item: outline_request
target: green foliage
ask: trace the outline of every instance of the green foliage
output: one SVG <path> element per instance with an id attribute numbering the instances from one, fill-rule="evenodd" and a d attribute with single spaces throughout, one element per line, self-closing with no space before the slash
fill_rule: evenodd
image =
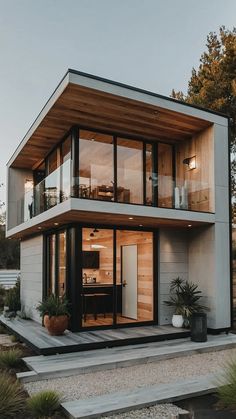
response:
<path id="1" fill-rule="evenodd" d="M 52 294 L 46 298 L 41 302 L 39 304 L 36 309 L 39 311 L 41 318 L 45 315 L 49 315 L 49 317 L 63 315 L 69 315 L 68 306 L 68 302 L 65 297 L 66 296 L 60 297 L 59 297 L 53 294 Z"/>
<path id="2" fill-rule="evenodd" d="M 60 396 L 55 392 L 50 390 L 46 390 L 33 395 L 27 402 L 27 406 L 30 413 L 33 417 L 34 418 L 50 417 L 53 414 L 59 409 L 60 405 Z"/>
<path id="3" fill-rule="evenodd" d="M 19 342 L 19 340 L 17 336 L 15 335 L 11 335 L 10 338 L 12 343 Z"/>
<path id="4" fill-rule="evenodd" d="M 5 300 L 6 304 L 9 308 L 10 311 L 16 311 L 20 310 L 21 306 L 20 297 L 20 282 L 21 281 L 17 280 L 16 285 L 8 290 L 7 291 L 6 299 Z"/>
<path id="5" fill-rule="evenodd" d="M 8 349 L 10 350 L 0 352 L 0 369 L 12 369 L 16 368 L 21 364 L 21 360 L 22 354 L 21 350 L 17 349 Z"/>
<path id="6" fill-rule="evenodd" d="M 7 334 L 7 332 L 6 328 L 2 325 L 0 323 L 0 334 Z"/>
<path id="7" fill-rule="evenodd" d="M 24 411 L 25 407 L 25 394 L 23 389 L 18 382 L 13 380 L 8 374 L 4 373 L 0 373 L 0 419 L 17 418 L 20 413 Z"/>
<path id="8" fill-rule="evenodd" d="M 218 386 L 217 393 L 219 398 L 220 404 L 224 405 L 223 406 L 231 408 L 236 409 L 236 361 L 234 360 L 230 360 L 226 365 L 225 370 L 223 374 L 219 379 L 218 377 Z"/>
<path id="9" fill-rule="evenodd" d="M 0 309 L 1 307 L 2 309 L 5 304 L 6 290 L 1 284 L 0 287 Z"/>
<path id="10" fill-rule="evenodd" d="M 20 245 L 19 240 L 13 239 L 10 240 L 5 237 L 5 225 L 1 225 L 1 219 L 0 221 L 0 269 L 19 269 L 20 267 Z"/>
<path id="11" fill-rule="evenodd" d="M 172 280 L 170 286 L 170 296 L 169 300 L 163 302 L 168 306 L 175 308 L 175 314 L 184 315 L 188 320 L 194 312 L 198 312 L 202 311 L 207 310 L 207 307 L 199 303 L 199 301 L 202 297 L 202 292 L 198 289 L 198 285 L 189 282 L 182 279 L 178 277 L 178 278 Z"/>
<path id="12" fill-rule="evenodd" d="M 231 31 L 222 26 L 219 30 L 219 34 L 212 32 L 207 36 L 206 50 L 201 56 L 199 66 L 197 70 L 193 68 L 191 77 L 188 86 L 187 96 L 181 92 L 176 92 L 172 89 L 172 96 L 176 99 L 224 113 L 231 118 L 230 130 L 231 136 L 231 178 L 233 202 L 232 211 L 233 218 L 236 218 L 236 131 L 236 27 Z"/>

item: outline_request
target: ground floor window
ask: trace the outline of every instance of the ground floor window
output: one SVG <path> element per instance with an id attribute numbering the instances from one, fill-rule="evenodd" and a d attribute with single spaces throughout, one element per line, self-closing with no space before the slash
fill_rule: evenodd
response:
<path id="1" fill-rule="evenodd" d="M 55 292 L 58 296 L 66 295 L 71 305 L 73 330 L 80 330 L 84 328 L 113 327 L 122 325 L 156 321 L 154 303 L 156 299 L 155 293 L 156 285 L 154 263 L 155 245 L 154 232 L 121 228 L 109 228 L 97 226 L 74 226 L 59 232 L 47 236 L 47 271 L 48 277 L 46 281 L 47 287 L 46 295 Z"/>

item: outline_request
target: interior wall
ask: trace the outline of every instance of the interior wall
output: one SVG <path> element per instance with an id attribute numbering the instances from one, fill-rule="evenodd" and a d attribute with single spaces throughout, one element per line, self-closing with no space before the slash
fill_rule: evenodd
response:
<path id="1" fill-rule="evenodd" d="M 20 251 L 21 259 L 20 263 L 21 267 L 21 303 L 22 307 L 25 311 L 26 315 L 38 322 L 42 322 L 38 312 L 36 308 L 38 304 L 42 299 L 43 269 L 43 235 L 38 236 L 27 240 L 21 241 L 21 253 Z"/>
<path id="2" fill-rule="evenodd" d="M 90 237 L 90 233 L 93 233 L 93 228 L 87 228 L 83 230 L 83 251 L 99 251 L 99 269 L 83 269 L 83 273 L 86 273 L 88 277 L 96 277 L 96 282 L 100 283 L 113 284 L 113 230 L 108 230 L 100 229 L 98 233 L 94 233 L 95 235 L 94 237 Z M 93 244 L 104 246 L 104 248 L 99 249 L 95 249 L 91 248 L 92 243 Z"/>
<path id="3" fill-rule="evenodd" d="M 187 180 L 188 202 L 188 209 L 199 211 L 214 212 L 215 208 L 214 203 L 214 150 L 213 127 L 209 127 L 203 131 L 193 136 L 191 140 L 180 142 L 176 147 L 176 185 L 181 188 Z M 183 164 L 183 160 L 196 155 L 196 168 L 190 171 L 186 164 Z"/>
<path id="4" fill-rule="evenodd" d="M 188 273 L 188 234 L 185 230 L 163 229 L 159 229 L 159 250 L 160 254 L 159 273 L 159 290 L 158 294 L 159 306 L 159 325 L 171 324 L 171 321 L 173 313 L 173 309 L 165 305 L 164 301 L 169 299 L 170 280 L 180 277 L 186 280 L 190 279 Z"/>

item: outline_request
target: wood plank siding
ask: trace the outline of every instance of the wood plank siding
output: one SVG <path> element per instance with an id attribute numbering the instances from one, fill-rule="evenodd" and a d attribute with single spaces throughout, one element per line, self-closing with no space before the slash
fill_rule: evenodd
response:
<path id="1" fill-rule="evenodd" d="M 24 168 L 32 168 L 40 162 L 46 155 L 68 131 L 74 125 L 80 125 L 93 128 L 99 130 L 116 132 L 122 135 L 130 135 L 151 140 L 160 140 L 170 143 L 174 143 L 189 139 L 195 134 L 207 128 L 211 123 L 196 117 L 183 114 L 135 100 L 104 92 L 91 88 L 69 83 L 62 93 L 38 126 L 13 162 L 11 167 Z"/>

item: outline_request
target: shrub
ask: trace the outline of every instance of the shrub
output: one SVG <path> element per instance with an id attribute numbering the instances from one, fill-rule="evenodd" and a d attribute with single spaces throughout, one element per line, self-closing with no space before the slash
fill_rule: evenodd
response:
<path id="1" fill-rule="evenodd" d="M 0 334 L 7 334 L 7 332 L 6 328 L 2 325 L 0 323 Z"/>
<path id="2" fill-rule="evenodd" d="M 11 342 L 14 343 L 19 342 L 19 340 L 17 336 L 15 335 L 11 335 L 10 338 Z"/>
<path id="3" fill-rule="evenodd" d="M 0 305 L 1 309 L 3 307 L 5 303 L 6 290 L 1 284 L 0 287 Z"/>
<path id="4" fill-rule="evenodd" d="M 226 364 L 224 372 L 221 378 L 218 379 L 218 386 L 217 393 L 219 398 L 220 404 L 224 405 L 225 407 L 229 407 L 235 409 L 236 409 L 236 360 L 231 360 Z"/>
<path id="5" fill-rule="evenodd" d="M 7 306 L 9 307 L 9 311 L 13 311 L 15 312 L 19 310 L 20 310 L 21 306 L 20 297 L 20 282 L 21 281 L 17 280 L 16 285 L 8 290 L 7 293 L 5 301 L 6 305 Z"/>
<path id="6" fill-rule="evenodd" d="M 3 369 L 9 369 L 16 368 L 21 364 L 21 360 L 22 354 L 21 350 L 17 349 L 11 349 L 9 350 L 0 352 L 0 368 Z"/>
<path id="7" fill-rule="evenodd" d="M 35 418 L 49 417 L 53 414 L 59 409 L 60 405 L 60 396 L 55 392 L 50 390 L 46 390 L 35 394 L 28 399 L 27 404 L 28 409 L 31 415 Z"/>
<path id="8" fill-rule="evenodd" d="M 25 393 L 23 389 L 20 384 L 12 379 L 9 375 L 5 373 L 1 373 L 0 376 L 0 418 L 3 419 L 13 418 L 17 418 L 21 412 L 25 409 Z"/>

